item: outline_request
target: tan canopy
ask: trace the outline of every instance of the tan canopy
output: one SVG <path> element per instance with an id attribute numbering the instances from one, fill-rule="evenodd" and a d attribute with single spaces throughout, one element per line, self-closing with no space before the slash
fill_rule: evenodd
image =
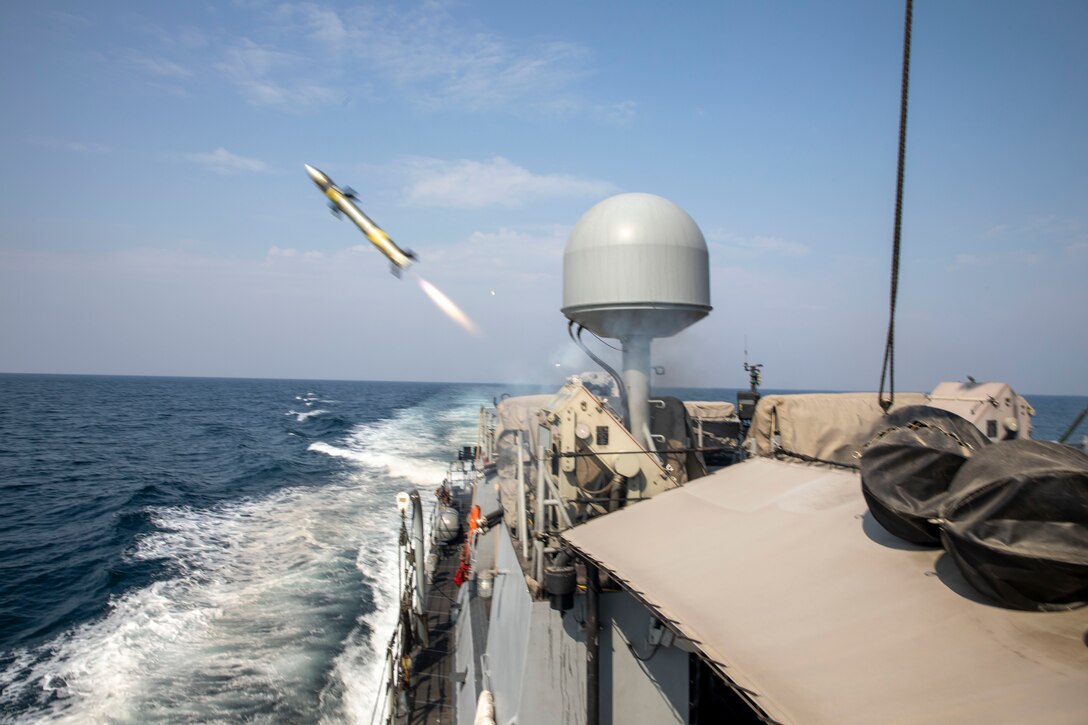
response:
<path id="1" fill-rule="evenodd" d="M 513 479 L 516 475 L 516 453 L 514 432 L 522 431 L 522 446 L 527 459 L 535 460 L 535 450 L 538 426 L 543 422 L 542 407 L 556 397 L 552 395 L 532 395 L 506 398 L 496 405 L 496 420 L 494 437 L 497 444 L 497 462 L 499 475 Z"/>
<path id="2" fill-rule="evenodd" d="M 868 515 L 857 473 L 811 464 L 755 458 L 567 531 L 562 537 L 581 554 L 598 563 L 702 652 L 729 680 L 753 693 L 753 701 L 773 720 L 792 723 L 859 723 L 1012 722 L 1083 723 L 1088 712 L 1088 648 L 1082 638 L 1088 628 L 1088 609 L 1047 613 L 1008 610 L 989 603 L 972 589 L 943 551 L 916 548 L 889 535 Z"/>
<path id="3" fill-rule="evenodd" d="M 684 401 L 684 405 L 689 416 L 693 418 L 697 418 L 707 421 L 719 422 L 734 418 L 735 408 L 734 403 L 722 401 Z"/>
<path id="4" fill-rule="evenodd" d="M 869 432 L 884 414 L 878 403 L 877 393 L 859 393 L 766 395 L 759 401 L 749 434 L 758 455 L 771 455 L 775 450 L 784 449 L 807 456 L 840 463 L 856 465 L 858 461 L 854 454 L 867 442 Z M 928 401 L 926 395 L 915 393 L 896 393 L 894 410 L 909 405 L 924 405 Z"/>

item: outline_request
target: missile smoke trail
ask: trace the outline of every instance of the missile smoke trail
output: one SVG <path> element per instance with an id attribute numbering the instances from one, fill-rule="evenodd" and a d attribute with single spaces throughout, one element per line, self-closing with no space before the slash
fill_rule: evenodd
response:
<path id="1" fill-rule="evenodd" d="M 472 335 L 480 335 L 480 331 L 470 318 L 447 296 L 433 285 L 419 276 L 418 281 L 423 291 L 439 309 L 451 319 Z"/>

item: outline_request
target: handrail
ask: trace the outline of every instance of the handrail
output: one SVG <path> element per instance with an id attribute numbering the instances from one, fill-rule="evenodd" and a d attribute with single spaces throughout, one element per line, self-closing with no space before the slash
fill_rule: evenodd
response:
<path id="1" fill-rule="evenodd" d="M 528 546 L 527 509 L 523 440 L 523 433 L 519 428 L 515 433 L 517 456 L 518 502 L 517 512 L 518 520 L 518 535 L 521 540 L 522 558 L 528 561 Z"/>
<path id="2" fill-rule="evenodd" d="M 544 473 L 548 487 L 549 492 L 552 498 L 546 500 L 542 503 L 547 503 L 551 502 L 557 509 L 563 525 L 565 529 L 573 528 L 573 524 L 566 509 L 565 501 L 561 495 L 558 485 L 552 477 L 550 471 L 544 469 Z"/>

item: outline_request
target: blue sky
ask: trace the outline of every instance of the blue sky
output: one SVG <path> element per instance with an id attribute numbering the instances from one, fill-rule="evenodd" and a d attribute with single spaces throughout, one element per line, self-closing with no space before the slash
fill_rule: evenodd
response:
<path id="1" fill-rule="evenodd" d="M 675 386 L 742 386 L 744 342 L 774 388 L 876 389 L 885 333 L 894 196 L 903 7 L 896 2 L 545 3 L 281 3 L 252 1 L 227 3 L 69 2 L 7 3 L 0 7 L 0 147 L 6 162 L 0 170 L 0 371 L 549 383 L 591 365 L 569 346 L 560 307 L 562 250 L 569 230 L 592 205 L 615 192 L 646 191 L 674 200 L 698 222 L 710 247 L 713 313 L 681 335 L 654 343 L 654 359 L 668 370 L 658 383 Z M 1001 379 L 1028 393 L 1088 393 L 1088 208 L 1088 43 L 1088 5 L 1080 2 L 920 2 L 916 3 L 896 369 L 899 388 L 927 390 L 943 379 Z M 410 277 L 399 281 L 350 223 L 335 221 L 301 167 L 310 163 L 358 191 L 365 211 L 422 260 L 415 269 L 460 304 L 481 330 L 475 338 L 440 315 Z"/>

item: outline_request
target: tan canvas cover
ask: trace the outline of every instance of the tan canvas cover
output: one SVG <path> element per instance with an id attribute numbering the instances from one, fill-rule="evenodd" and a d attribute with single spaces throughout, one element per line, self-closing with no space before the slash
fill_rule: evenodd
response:
<path id="1" fill-rule="evenodd" d="M 518 489 L 516 431 L 522 431 L 522 445 L 527 496 L 531 503 L 535 498 L 537 463 L 534 453 L 539 425 L 543 422 L 542 407 L 555 398 L 554 394 L 508 397 L 496 404 L 496 420 L 495 427 L 497 482 L 506 525 L 511 530 L 517 530 L 517 495 Z"/>
<path id="2" fill-rule="evenodd" d="M 766 395 L 761 398 L 756 409 L 749 435 L 757 455 L 768 456 L 780 448 L 807 456 L 853 465 L 859 462 L 854 454 L 867 442 L 869 433 L 884 413 L 878 403 L 877 393 Z M 915 393 L 896 393 L 894 410 L 909 405 L 924 405 L 927 401 L 926 395 Z"/>
<path id="3" fill-rule="evenodd" d="M 499 475 L 511 479 L 516 478 L 515 431 L 522 430 L 523 448 L 526 452 L 527 468 L 534 467 L 529 461 L 535 461 L 534 452 L 538 427 L 543 421 L 541 409 L 555 397 L 553 394 L 512 397 L 500 401 L 496 406 L 496 420 L 494 437 L 496 442 L 496 462 Z M 535 472 L 530 472 L 535 481 Z"/>
<path id="4" fill-rule="evenodd" d="M 496 414 L 497 418 L 495 436 L 500 438 L 504 431 L 522 430 L 527 432 L 535 430 L 538 423 L 540 410 L 555 397 L 555 393 L 549 394 L 531 395 L 505 398 L 496 405 Z"/>
<path id="5" fill-rule="evenodd" d="M 1088 707 L 1088 649 L 1082 639 L 1088 627 L 1088 608 L 1062 612 L 1027 612 L 996 607 L 974 591 L 942 551 L 908 546 L 883 530 L 867 513 L 856 472 L 770 459 L 752 459 L 563 533 L 564 540 L 607 571 L 686 638 L 736 684 L 753 693 L 753 701 L 772 719 L 786 723 L 1084 723 Z"/>
<path id="6" fill-rule="evenodd" d="M 689 416 L 693 418 L 699 418 L 705 421 L 719 422 L 731 419 L 735 414 L 735 407 L 733 403 L 722 401 L 683 401 Z"/>

